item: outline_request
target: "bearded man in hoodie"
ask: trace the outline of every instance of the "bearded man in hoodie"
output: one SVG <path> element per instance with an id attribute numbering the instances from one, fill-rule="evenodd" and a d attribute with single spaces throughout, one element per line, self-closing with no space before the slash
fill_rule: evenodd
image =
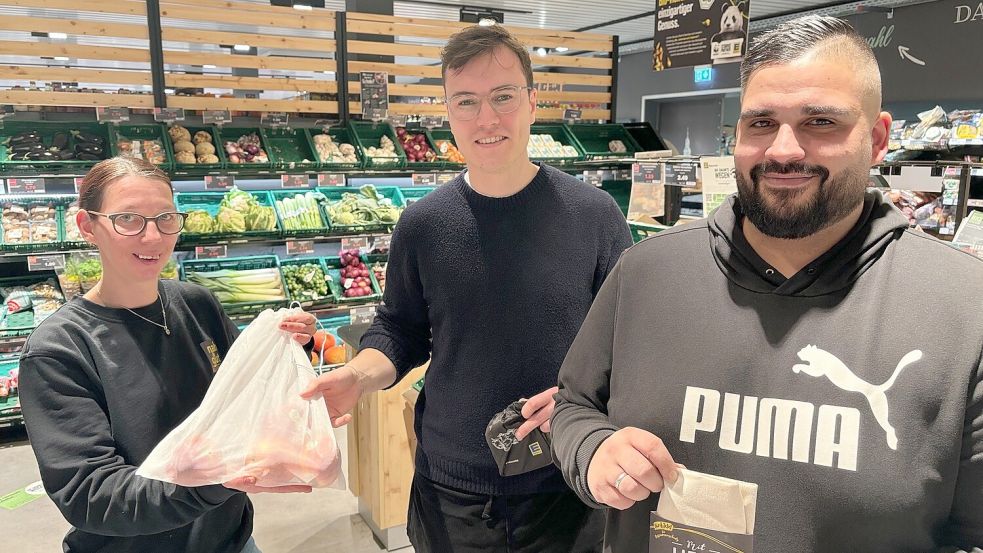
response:
<path id="1" fill-rule="evenodd" d="M 758 484 L 754 547 L 762 551 L 899 553 L 968 551 L 983 544 L 983 313 L 983 262 L 908 227 L 906 218 L 878 192 L 867 190 L 869 169 L 886 154 L 891 117 L 882 111 L 879 71 L 871 49 L 847 22 L 829 17 L 807 16 L 783 24 L 756 39 L 742 65 L 742 104 L 735 155 L 739 193 L 703 221 L 667 231 L 628 250 L 604 284 L 561 369 L 556 407 L 552 420 L 554 451 L 567 483 L 588 503 L 607 507 L 605 552 L 642 553 L 648 550 L 649 519 L 664 485 L 678 478 L 678 463 L 694 470 Z M 934 317 L 916 317 L 922 300 L 947 319 L 943 335 Z"/>

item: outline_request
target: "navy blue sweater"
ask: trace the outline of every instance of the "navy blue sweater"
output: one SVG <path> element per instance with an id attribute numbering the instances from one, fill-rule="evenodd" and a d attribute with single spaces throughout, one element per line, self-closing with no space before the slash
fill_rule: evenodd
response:
<path id="1" fill-rule="evenodd" d="M 558 471 L 552 466 L 519 476 L 501 477 L 483 434 L 492 416 L 515 400 L 529 397 L 556 385 L 560 366 L 603 281 L 632 240 L 625 219 L 611 196 L 545 164 L 523 190 L 508 198 L 490 198 L 474 192 L 461 175 L 406 209 L 393 234 L 384 303 L 359 346 L 380 350 L 395 364 L 399 379 L 432 356 L 425 387 L 416 404 L 415 430 L 418 440 L 416 467 L 418 473 L 438 483 L 475 493 L 495 495 L 528 494 L 567 489 Z"/>

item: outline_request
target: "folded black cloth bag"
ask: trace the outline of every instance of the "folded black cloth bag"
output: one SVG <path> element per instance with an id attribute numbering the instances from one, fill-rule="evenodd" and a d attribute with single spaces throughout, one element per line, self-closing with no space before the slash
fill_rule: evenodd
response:
<path id="1" fill-rule="evenodd" d="M 486 440 L 498 466 L 501 476 L 510 476 L 523 474 L 552 464 L 552 455 L 549 435 L 538 428 L 534 430 L 520 442 L 516 440 L 515 433 L 519 426 L 526 420 L 520 413 L 525 400 L 520 400 L 511 404 L 492 418 L 486 429 Z"/>

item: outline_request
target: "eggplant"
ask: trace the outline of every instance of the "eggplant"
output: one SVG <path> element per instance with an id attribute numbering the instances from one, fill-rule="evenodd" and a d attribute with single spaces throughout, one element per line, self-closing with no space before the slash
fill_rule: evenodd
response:
<path id="1" fill-rule="evenodd" d="M 67 149 L 56 152 L 56 154 L 60 160 L 74 160 L 76 157 L 76 153 Z"/>
<path id="2" fill-rule="evenodd" d="M 65 150 L 68 146 L 69 138 L 67 133 L 60 132 L 55 134 L 53 138 L 51 143 L 51 147 L 56 151 Z"/>
<path id="3" fill-rule="evenodd" d="M 98 135 L 87 133 L 80 131 L 71 131 L 74 136 L 77 144 L 81 142 L 100 146 L 104 146 L 104 139 Z"/>
<path id="4" fill-rule="evenodd" d="M 8 144 L 11 146 L 15 145 L 19 143 L 32 142 L 41 142 L 41 134 L 37 131 L 31 131 L 11 136 L 8 140 Z"/>
<path id="5" fill-rule="evenodd" d="M 16 146 L 10 147 L 10 152 L 13 154 L 25 154 L 35 152 L 45 151 L 46 149 L 44 145 L 39 143 L 23 143 Z"/>
<path id="6" fill-rule="evenodd" d="M 79 153 L 85 153 L 100 156 L 105 152 L 102 147 L 98 145 L 90 143 L 76 143 L 75 147 L 75 151 Z"/>
<path id="7" fill-rule="evenodd" d="M 97 161 L 102 159 L 101 157 L 96 155 L 82 152 L 75 154 L 75 160 L 86 161 Z"/>
<path id="8" fill-rule="evenodd" d="M 57 155 L 47 151 L 43 151 L 37 152 L 30 153 L 26 155 L 26 159 L 32 161 L 57 161 L 60 159 Z"/>

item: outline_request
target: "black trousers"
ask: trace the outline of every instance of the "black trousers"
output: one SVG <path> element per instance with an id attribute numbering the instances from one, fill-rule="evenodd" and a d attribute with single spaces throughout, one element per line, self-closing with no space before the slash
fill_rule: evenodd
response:
<path id="1" fill-rule="evenodd" d="M 407 531 L 416 553 L 600 553 L 602 548 L 604 525 L 604 512 L 585 506 L 572 491 L 527 495 L 497 496 L 482 495 L 450 488 L 415 474 L 410 495 Z"/>

